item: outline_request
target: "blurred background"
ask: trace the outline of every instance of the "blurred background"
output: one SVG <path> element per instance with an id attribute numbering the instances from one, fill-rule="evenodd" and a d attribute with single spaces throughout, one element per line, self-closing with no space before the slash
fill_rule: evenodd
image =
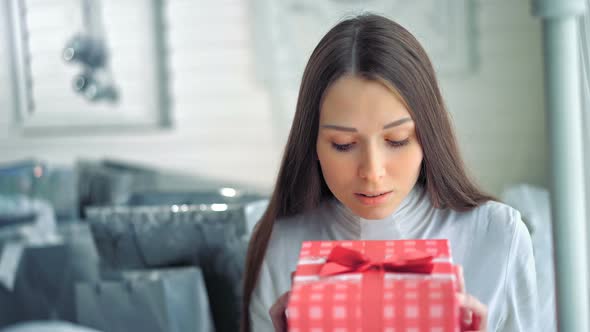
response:
<path id="1" fill-rule="evenodd" d="M 27 321 L 53 321 L 42 326 L 49 329 L 64 321 L 102 331 L 173 331 L 200 330 L 237 331 L 239 286 L 249 231 L 263 211 L 273 184 L 294 111 L 301 74 L 310 53 L 323 34 L 341 18 L 368 10 L 391 17 L 414 33 L 430 55 L 469 170 L 481 187 L 519 209 L 533 237 L 538 269 L 544 274 L 538 285 L 547 300 L 543 307 L 547 331 L 554 330 L 554 302 L 548 186 L 550 182 L 548 135 L 545 106 L 542 24 L 532 13 L 530 1 L 484 0 L 357 1 L 343 0 L 0 0 L 0 249 L 0 327 Z M 587 48 L 584 19 L 580 17 L 580 42 Z M 183 292 L 173 291 L 170 284 L 186 284 Z M 586 151 L 590 151 L 588 129 L 584 130 Z M 187 307 L 200 308 L 199 313 L 185 312 Z M 589 60 L 584 48 L 583 64 Z"/>
<path id="2" fill-rule="evenodd" d="M 0 159 L 9 161 L 32 157 L 56 163 L 70 164 L 79 158 L 116 158 L 163 168 L 240 182 L 266 190 L 271 189 L 294 109 L 302 68 L 319 38 L 340 18 L 360 10 L 354 1 L 138 1 L 87 1 L 95 4 L 94 20 L 84 20 L 81 0 L 18 1 L 22 28 L 17 35 L 10 35 L 9 14 L 3 9 L 0 102 Z M 465 158 L 477 179 L 485 189 L 497 195 L 510 183 L 523 182 L 545 185 L 547 176 L 547 156 L 543 99 L 542 39 L 539 20 L 532 16 L 529 1 L 418 1 L 415 5 L 405 1 L 366 1 L 362 9 L 389 14 L 420 38 L 438 70 L 440 83 L 449 110 L 453 117 Z M 72 88 L 74 77 L 84 72 L 82 64 L 62 60 L 64 49 L 75 36 L 93 35 L 103 43 L 109 77 L 120 96 L 113 106 L 108 98 L 90 102 Z M 25 81 L 20 102 L 14 98 L 20 87 L 13 80 L 15 70 L 24 72 L 17 76 Z M 12 55 L 19 44 L 22 49 L 19 53 L 24 68 L 16 68 Z M 93 30 L 88 21 L 100 21 Z"/>

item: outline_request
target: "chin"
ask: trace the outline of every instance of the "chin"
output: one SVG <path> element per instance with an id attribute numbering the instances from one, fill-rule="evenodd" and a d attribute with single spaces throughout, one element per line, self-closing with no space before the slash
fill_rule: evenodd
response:
<path id="1" fill-rule="evenodd" d="M 395 210 L 396 206 L 388 205 L 389 206 L 372 207 L 368 207 L 364 206 L 358 207 L 352 210 L 356 215 L 364 219 L 371 219 L 376 220 L 383 219 L 391 215 Z"/>

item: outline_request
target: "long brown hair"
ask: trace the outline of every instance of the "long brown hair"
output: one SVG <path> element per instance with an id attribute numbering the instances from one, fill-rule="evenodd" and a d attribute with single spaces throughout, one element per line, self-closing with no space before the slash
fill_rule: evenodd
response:
<path id="1" fill-rule="evenodd" d="M 315 152 L 319 123 L 320 104 L 324 93 L 331 83 L 347 73 L 367 79 L 386 82 L 398 92 L 408 106 L 416 127 L 417 138 L 423 149 L 423 161 L 418 183 L 425 187 L 435 207 L 463 211 L 471 209 L 494 198 L 480 191 L 466 173 L 449 117 L 443 102 L 432 65 L 426 53 L 414 36 L 397 23 L 379 15 L 365 14 L 341 22 L 332 28 L 321 40 L 314 50 L 304 71 L 293 121 L 276 182 L 267 210 L 253 231 L 247 254 L 242 307 L 242 332 L 250 332 L 249 305 L 275 221 L 281 218 L 298 214 L 318 206 L 322 200 L 333 196 L 323 178 Z"/>

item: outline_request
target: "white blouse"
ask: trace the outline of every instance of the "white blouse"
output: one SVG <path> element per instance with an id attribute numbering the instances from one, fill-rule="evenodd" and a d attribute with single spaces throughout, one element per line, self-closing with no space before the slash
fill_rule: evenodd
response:
<path id="1" fill-rule="evenodd" d="M 406 239 L 449 239 L 454 262 L 463 266 L 466 291 L 488 306 L 488 331 L 537 331 L 537 292 L 535 267 L 531 239 L 518 211 L 502 203 L 490 201 L 468 212 L 459 212 L 448 209 L 438 209 L 433 207 L 427 192 L 417 184 L 393 214 L 383 220 L 369 220 L 358 217 L 336 199 L 325 201 L 317 208 L 304 214 L 276 220 L 273 231 L 250 304 L 250 319 L 252 331 L 275 331 L 268 312 L 279 296 L 291 288 L 290 273 L 295 270 L 301 243 L 307 240 L 373 240 Z"/>

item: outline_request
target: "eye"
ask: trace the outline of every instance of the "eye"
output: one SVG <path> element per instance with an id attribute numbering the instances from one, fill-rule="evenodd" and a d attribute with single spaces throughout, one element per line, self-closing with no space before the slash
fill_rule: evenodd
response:
<path id="1" fill-rule="evenodd" d="M 332 143 L 333 148 L 334 148 L 338 151 L 345 152 L 349 150 L 353 147 L 354 143 L 342 144 L 340 144 Z"/>
<path id="2" fill-rule="evenodd" d="M 404 146 L 408 144 L 409 142 L 409 138 L 399 141 L 387 140 L 387 143 L 393 148 L 399 148 Z"/>

